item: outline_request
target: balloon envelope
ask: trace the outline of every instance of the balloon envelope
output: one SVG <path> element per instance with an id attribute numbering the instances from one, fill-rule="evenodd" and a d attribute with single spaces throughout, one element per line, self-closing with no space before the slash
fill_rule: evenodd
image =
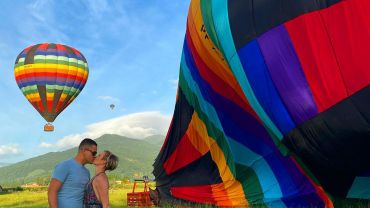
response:
<path id="1" fill-rule="evenodd" d="M 330 195 L 340 198 L 355 198 L 370 199 L 370 109 L 370 60 L 368 51 L 370 47 L 370 1 L 366 0 L 227 0 L 209 1 L 191 0 L 181 61 L 178 91 L 174 115 L 164 144 L 154 164 L 154 175 L 161 200 L 171 202 L 189 201 L 199 203 L 230 207 L 245 207 L 249 205 L 261 207 L 333 207 Z"/>
<path id="2" fill-rule="evenodd" d="M 27 99 L 47 122 L 53 122 L 56 118 L 79 94 L 87 82 L 89 71 L 87 62 L 84 56 L 77 50 L 71 47 L 61 44 L 43 43 L 28 47 L 21 52 L 17 57 L 15 62 L 14 71 L 15 79 L 20 89 Z"/>

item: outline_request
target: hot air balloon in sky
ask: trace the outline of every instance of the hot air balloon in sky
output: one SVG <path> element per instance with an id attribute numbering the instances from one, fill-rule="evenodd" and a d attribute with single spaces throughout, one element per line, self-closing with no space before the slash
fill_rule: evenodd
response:
<path id="1" fill-rule="evenodd" d="M 86 84 L 89 72 L 87 61 L 83 55 L 77 50 L 71 47 L 61 44 L 43 43 L 28 47 L 21 52 L 17 57 L 15 62 L 14 71 L 15 78 L 18 86 L 27 99 L 32 105 L 48 123 L 44 127 L 44 131 L 53 131 L 54 127 L 51 123 L 79 94 Z"/>
<path id="2" fill-rule="evenodd" d="M 110 104 L 111 111 L 112 110 L 116 107 L 115 106 L 114 104 Z"/>
<path id="3" fill-rule="evenodd" d="M 154 164 L 157 190 L 162 201 L 178 203 L 183 201 L 220 206 L 241 206 L 258 205 L 262 207 L 333 207 L 332 197 L 370 199 L 370 54 L 370 0 L 214 0 L 192 0 L 189 9 L 186 32 L 181 60 L 179 83 L 175 110 L 165 142 Z"/>

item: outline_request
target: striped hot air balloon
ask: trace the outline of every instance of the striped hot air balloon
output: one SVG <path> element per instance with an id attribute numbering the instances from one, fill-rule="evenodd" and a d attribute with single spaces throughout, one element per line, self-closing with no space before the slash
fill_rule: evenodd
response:
<path id="1" fill-rule="evenodd" d="M 14 71 L 15 78 L 18 86 L 27 99 L 48 123 L 44 127 L 44 131 L 53 131 L 53 127 L 51 124 L 56 118 L 79 94 L 86 84 L 89 72 L 87 62 L 84 56 L 77 50 L 71 47 L 61 44 L 43 43 L 28 47 L 21 52 L 17 57 L 15 62 Z"/>

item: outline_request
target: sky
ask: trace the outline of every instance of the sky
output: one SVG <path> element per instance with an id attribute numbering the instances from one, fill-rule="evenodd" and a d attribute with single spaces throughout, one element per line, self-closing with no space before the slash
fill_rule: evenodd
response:
<path id="1" fill-rule="evenodd" d="M 117 134 L 138 139 L 157 134 L 165 135 L 174 111 L 182 47 L 185 35 L 187 13 L 190 0 L 95 0 L 91 1 L 79 0 L 1 0 L 0 5 L 1 9 L 0 20 L 0 163 L 14 163 L 53 151 L 61 151 L 78 145 L 81 140 L 86 137 L 95 139 L 104 134 Z M 84 55 L 89 65 L 89 75 L 87 83 L 79 95 L 54 121 L 55 132 L 44 132 L 43 127 L 46 122 L 25 98 L 14 80 L 14 65 L 16 57 L 25 48 L 39 43 L 58 43 L 74 47 Z M 111 109 L 109 104 L 115 104 L 115 109 Z"/>

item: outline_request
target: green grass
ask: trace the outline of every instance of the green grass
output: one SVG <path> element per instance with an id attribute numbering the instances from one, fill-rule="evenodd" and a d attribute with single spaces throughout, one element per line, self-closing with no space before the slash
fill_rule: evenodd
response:
<path id="1" fill-rule="evenodd" d="M 28 189 L 26 190 L 7 193 L 0 193 L 0 207 L 3 208 L 44 208 L 48 207 L 47 196 L 47 191 L 45 187 L 40 189 Z M 127 201 L 127 193 L 132 191 L 132 184 L 128 185 L 123 185 L 110 189 L 109 193 L 110 201 L 110 207 L 115 208 L 126 207 Z M 139 192 L 143 191 L 143 184 L 138 184 L 135 192 Z M 150 184 L 151 188 L 155 184 Z"/>
<path id="2" fill-rule="evenodd" d="M 0 194 L 0 207 L 3 208 L 39 208 L 48 207 L 47 196 L 47 191 L 39 191 L 35 192 L 35 191 L 26 190 L 26 191 L 13 192 L 13 193 Z M 110 197 L 111 207 L 114 208 L 125 207 L 127 203 L 126 198 L 128 192 L 133 191 L 130 189 L 124 189 L 114 189 L 110 190 Z"/>
<path id="3" fill-rule="evenodd" d="M 4 208 L 23 207 L 31 208 L 48 207 L 47 202 L 47 192 L 45 191 L 31 191 L 27 190 L 25 191 L 21 191 L 10 193 L 5 193 L 0 195 L 0 207 Z"/>

